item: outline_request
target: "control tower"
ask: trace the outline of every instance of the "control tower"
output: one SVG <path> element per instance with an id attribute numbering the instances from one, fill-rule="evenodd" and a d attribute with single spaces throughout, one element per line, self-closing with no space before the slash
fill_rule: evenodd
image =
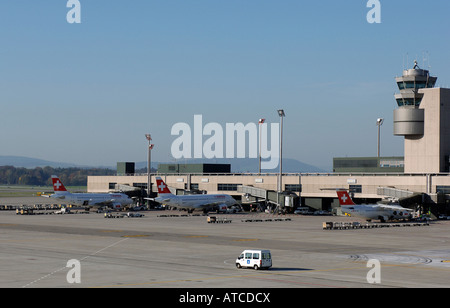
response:
<path id="1" fill-rule="evenodd" d="M 394 111 L 394 135 L 401 136 L 422 136 L 424 133 L 424 110 L 419 108 L 425 94 L 419 92 L 420 89 L 429 88 L 434 88 L 437 78 L 430 76 L 429 71 L 421 69 L 418 66 L 417 61 L 415 61 L 414 69 L 403 70 L 403 77 L 397 77 L 396 80 L 400 93 L 395 95 L 396 100 L 399 108 Z"/>
<path id="2" fill-rule="evenodd" d="M 403 70 L 403 77 L 397 77 L 396 80 L 400 93 L 395 95 L 398 106 L 394 111 L 394 136 L 405 136 L 405 173 L 435 173 L 450 172 L 450 161 L 449 157 L 450 153 L 450 89 L 434 88 L 438 77 L 431 77 L 428 70 L 424 70 L 419 68 L 416 60 L 413 69 Z"/>

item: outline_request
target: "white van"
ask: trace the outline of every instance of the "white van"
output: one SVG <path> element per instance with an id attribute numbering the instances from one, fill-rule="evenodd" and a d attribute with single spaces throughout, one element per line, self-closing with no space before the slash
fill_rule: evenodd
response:
<path id="1" fill-rule="evenodd" d="M 253 268 L 256 270 L 264 268 L 265 269 L 272 267 L 272 261 L 271 254 L 270 250 L 244 250 L 236 260 L 236 268 L 248 267 Z"/>

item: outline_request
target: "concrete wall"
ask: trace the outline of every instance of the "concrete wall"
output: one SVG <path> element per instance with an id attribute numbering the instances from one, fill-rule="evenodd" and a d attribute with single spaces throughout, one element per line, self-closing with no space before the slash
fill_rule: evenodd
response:
<path id="1" fill-rule="evenodd" d="M 362 192 L 354 194 L 356 198 L 381 198 L 377 193 L 377 187 L 391 187 L 399 189 L 432 194 L 436 193 L 436 186 L 450 186 L 450 174 L 435 175 L 415 174 L 289 174 L 283 176 L 283 188 L 288 184 L 301 184 L 302 188 L 302 197 L 325 198 L 336 198 L 336 194 L 335 189 L 340 188 L 348 189 L 352 185 L 361 185 Z M 187 187 L 188 183 L 197 184 L 200 190 L 206 190 L 209 194 L 218 193 L 225 193 L 233 195 L 239 195 L 239 193 L 232 191 L 218 191 L 218 184 L 237 184 L 262 188 L 268 190 L 277 190 L 277 174 L 267 174 L 263 175 L 251 174 L 207 175 L 160 175 L 165 181 L 168 186 L 173 189 L 183 189 Z M 123 184 L 133 186 L 134 183 L 147 184 L 147 176 L 88 176 L 88 192 L 105 192 L 109 191 L 109 183 Z M 156 191 L 156 184 L 155 176 L 152 175 L 153 191 Z"/>
<path id="2" fill-rule="evenodd" d="M 420 89 L 425 94 L 419 109 L 424 109 L 425 114 L 424 135 L 419 137 L 405 137 L 405 173 L 433 173 L 446 172 L 445 167 L 445 156 L 450 154 L 450 89 L 433 88 L 435 89 Z"/>

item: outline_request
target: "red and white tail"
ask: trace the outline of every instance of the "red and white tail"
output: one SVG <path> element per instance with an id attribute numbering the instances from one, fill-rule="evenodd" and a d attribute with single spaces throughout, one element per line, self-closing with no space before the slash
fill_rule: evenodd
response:
<path id="1" fill-rule="evenodd" d="M 336 191 L 338 196 L 339 202 L 341 206 L 343 205 L 347 205 L 347 206 L 351 205 L 355 205 L 355 203 L 354 203 L 346 190 L 338 190 Z"/>
<path id="2" fill-rule="evenodd" d="M 52 177 L 53 187 L 55 192 L 67 192 L 66 188 L 65 187 L 62 183 L 58 177 L 53 175 Z"/>
<path id="3" fill-rule="evenodd" d="M 156 180 L 157 182 L 158 194 L 172 194 L 165 183 L 164 182 L 161 178 L 162 177 L 157 177 Z"/>

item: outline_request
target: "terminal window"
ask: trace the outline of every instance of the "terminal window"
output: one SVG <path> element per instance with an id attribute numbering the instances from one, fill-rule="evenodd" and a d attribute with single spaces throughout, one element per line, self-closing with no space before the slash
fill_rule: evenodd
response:
<path id="1" fill-rule="evenodd" d="M 344 160 L 339 159 L 335 159 L 334 164 L 334 168 L 353 168 L 370 167 L 374 168 L 378 167 L 378 164 L 377 159 L 342 159 Z"/>
<path id="2" fill-rule="evenodd" d="M 237 189 L 240 184 L 218 184 L 218 191 L 237 191 Z"/>
<path id="3" fill-rule="evenodd" d="M 143 189 L 147 189 L 148 184 L 146 183 L 133 183 L 133 187 L 135 187 Z"/>
<path id="4" fill-rule="evenodd" d="M 285 190 L 288 191 L 296 192 L 300 192 L 302 191 L 302 187 L 301 184 L 286 184 L 285 186 Z"/>
<path id="5" fill-rule="evenodd" d="M 446 194 L 450 194 L 450 186 L 437 186 L 436 189 L 437 192 L 440 193 Z"/>
<path id="6" fill-rule="evenodd" d="M 349 191 L 353 193 L 362 193 L 362 185 L 349 185 Z"/>
<path id="7" fill-rule="evenodd" d="M 399 168 L 399 167 L 403 168 L 404 166 L 404 161 L 402 160 L 381 160 L 380 163 L 380 167 L 383 168 Z"/>

